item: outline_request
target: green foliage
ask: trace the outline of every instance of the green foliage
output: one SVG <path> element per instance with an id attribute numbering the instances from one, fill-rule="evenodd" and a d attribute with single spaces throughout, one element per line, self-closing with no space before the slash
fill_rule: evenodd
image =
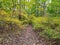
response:
<path id="1" fill-rule="evenodd" d="M 57 38 L 55 39 L 59 38 L 60 40 L 60 1 L 56 0 L 52 0 L 50 3 L 50 0 L 32 0 L 28 1 L 24 0 L 18 0 L 20 1 L 16 0 L 0 0 L 0 21 L 1 25 L 0 23 L 1 27 L 3 25 L 4 27 L 6 23 L 8 27 L 8 24 L 12 23 L 10 24 L 14 25 L 15 24 L 19 27 L 21 27 L 25 24 L 29 24 L 33 26 L 34 28 L 35 30 L 36 28 L 35 32 L 37 29 L 41 30 L 43 31 L 39 32 L 39 36 L 40 35 L 44 37 L 51 38 Z M 22 19 L 19 19 L 19 15 L 21 18 Z M 39 17 L 42 16 L 44 17 Z M 46 16 L 47 16 L 47 17 L 46 18 Z M 42 30 L 42 29 L 43 29 L 44 30 Z"/>
<path id="2" fill-rule="evenodd" d="M 4 22 L 8 24 L 10 23 L 15 24 L 20 27 L 22 23 L 22 22 L 17 19 L 6 17 L 7 18 L 3 18 L 1 16 L 0 20 L 3 24 Z"/>
<path id="3" fill-rule="evenodd" d="M 42 31 L 39 33 L 39 35 L 43 36 L 43 37 L 46 37 L 46 38 L 54 38 L 54 39 L 60 39 L 60 28 L 59 27 L 60 27 L 60 17 L 54 17 L 52 18 L 52 17 L 39 17 L 32 20 L 32 25 L 33 25 L 36 32 L 37 30 L 42 30 Z M 42 29 L 43 29 L 43 30 Z"/>
<path id="4" fill-rule="evenodd" d="M 54 38 L 52 39 L 60 39 L 60 33 L 58 32 L 56 31 L 58 30 L 49 29 L 48 27 L 48 29 L 41 32 L 40 31 L 40 35 L 42 35 L 42 36 L 50 39 Z"/>
<path id="5" fill-rule="evenodd" d="M 48 18 L 44 17 L 46 18 L 40 17 L 34 17 L 36 18 L 32 19 L 32 24 L 34 27 L 35 28 L 39 28 L 44 26 L 43 23 L 43 22 L 46 23 L 48 22 Z"/>
<path id="6" fill-rule="evenodd" d="M 47 9 L 49 9 L 47 11 L 49 14 L 49 16 L 54 17 L 60 17 L 60 12 L 59 14 L 60 10 L 59 12 L 60 8 L 59 9 L 60 5 L 58 4 L 60 4 L 58 0 L 53 0 L 51 3 L 51 5 L 50 3 Z"/>

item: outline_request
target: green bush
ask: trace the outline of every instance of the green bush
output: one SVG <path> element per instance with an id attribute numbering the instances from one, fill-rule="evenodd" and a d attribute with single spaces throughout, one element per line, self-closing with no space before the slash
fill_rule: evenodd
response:
<path id="1" fill-rule="evenodd" d="M 0 36 L 11 34 L 15 34 L 19 32 L 20 32 L 21 29 L 23 25 L 22 26 L 22 22 L 17 19 L 5 17 L 6 18 L 0 18 Z"/>
<path id="2" fill-rule="evenodd" d="M 32 19 L 32 25 L 33 25 L 35 29 L 37 29 L 41 27 L 44 27 L 43 23 L 48 23 L 48 18 L 44 17 L 46 18 L 42 17 L 34 17 L 36 18 Z"/>
<path id="3" fill-rule="evenodd" d="M 43 37 L 46 37 L 46 38 L 54 38 L 54 39 L 57 39 L 57 38 L 60 39 L 60 18 L 59 17 L 36 17 L 35 19 L 32 19 L 32 24 L 36 32 L 37 30 L 42 30 L 42 31 L 39 33 L 39 35 L 43 36 Z M 42 29 L 43 29 L 43 30 Z"/>

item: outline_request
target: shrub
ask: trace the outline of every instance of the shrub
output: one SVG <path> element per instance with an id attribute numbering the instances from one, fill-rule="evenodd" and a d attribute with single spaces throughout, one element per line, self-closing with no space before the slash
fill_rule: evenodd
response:
<path id="1" fill-rule="evenodd" d="M 33 19 L 32 20 L 32 24 L 35 30 L 35 31 L 43 29 L 44 30 L 40 31 L 39 35 L 40 35 L 47 38 L 51 38 L 58 39 L 56 38 L 60 39 L 60 27 L 59 29 L 60 25 L 60 18 L 58 17 L 37 17 Z"/>
<path id="2" fill-rule="evenodd" d="M 47 23 L 48 22 L 48 18 L 44 17 L 46 18 L 42 17 L 34 17 L 36 18 L 32 19 L 32 24 L 36 30 L 37 27 L 37 29 L 41 27 L 44 27 L 43 23 Z"/>
<path id="3" fill-rule="evenodd" d="M 23 25 L 22 26 L 22 22 L 17 19 L 11 18 L 0 18 L 0 36 L 11 34 L 15 34 L 19 32 L 18 31 L 20 32 L 21 29 Z"/>

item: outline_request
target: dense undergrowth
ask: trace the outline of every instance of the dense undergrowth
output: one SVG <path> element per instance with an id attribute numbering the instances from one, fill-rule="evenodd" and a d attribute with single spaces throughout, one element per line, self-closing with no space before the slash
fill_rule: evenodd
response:
<path id="1" fill-rule="evenodd" d="M 42 36 L 50 39 L 51 38 L 56 39 L 60 39 L 60 17 L 40 17 L 36 18 L 32 20 L 32 24 L 36 32 L 37 31 L 40 33 L 38 34 Z"/>
<path id="2" fill-rule="evenodd" d="M 29 15 L 31 16 L 25 15 L 20 16 L 23 18 L 19 19 L 18 17 L 16 18 L 15 14 L 12 18 L 12 16 L 8 14 L 0 14 L 0 34 L 4 33 L 4 34 L 8 34 L 12 32 L 13 34 L 16 30 L 17 33 L 18 30 L 22 30 L 20 29 L 25 27 L 22 26 L 28 25 L 32 25 L 33 27 L 33 29 L 35 32 L 36 30 L 39 35 L 40 36 L 44 37 L 48 39 L 60 39 L 60 17 L 37 17 L 34 15 Z M 8 33 L 6 33 L 6 32 L 7 32 Z"/>
<path id="3" fill-rule="evenodd" d="M 19 28 L 23 26 L 21 25 L 27 25 L 25 24 L 30 25 L 28 24 L 32 25 L 34 30 L 39 32 L 39 36 L 40 35 L 47 38 L 51 38 L 60 39 L 60 17 L 37 17 L 33 15 L 28 16 L 26 15 L 22 15 L 22 20 L 21 20 L 17 18 L 18 19 L 13 18 L 8 15 L 4 16 L 4 18 L 1 14 L 0 17 L 0 26 L 1 24 L 0 28 L 2 25 L 7 27 L 8 29 L 9 25 L 9 24 L 13 26 L 13 25 L 17 25 Z M 12 30 L 15 30 L 13 28 L 12 26 Z"/>
<path id="4" fill-rule="evenodd" d="M 21 29 L 23 25 L 22 26 L 22 21 L 20 21 L 17 19 L 10 17 L 7 15 L 3 17 L 3 15 L 0 15 L 0 37 L 6 36 L 10 34 L 18 34 L 16 33 L 20 32 Z"/>
<path id="5" fill-rule="evenodd" d="M 33 31 L 34 31 L 39 35 L 37 36 L 41 36 L 38 38 L 43 37 L 45 37 L 43 38 L 50 40 L 48 39 L 53 39 L 51 40 L 56 39 L 57 39 L 57 43 L 59 41 L 60 44 L 60 1 L 56 0 L 0 0 L 0 39 L 1 41 L 1 37 L 6 36 L 10 34 L 12 35 L 13 34 L 17 34 L 19 32 L 20 34 L 21 30 L 22 30 L 26 28 L 26 26 L 31 25 L 33 27 Z M 54 44 L 57 45 L 59 44 Z"/>

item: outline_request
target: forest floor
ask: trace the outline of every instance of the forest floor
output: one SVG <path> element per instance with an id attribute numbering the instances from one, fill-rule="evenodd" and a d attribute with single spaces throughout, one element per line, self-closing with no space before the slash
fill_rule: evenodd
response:
<path id="1" fill-rule="evenodd" d="M 38 38 L 33 30 L 32 26 L 28 26 L 27 28 L 23 30 L 21 35 L 20 39 L 23 39 L 21 40 L 22 44 L 23 45 L 36 45 L 38 41 Z"/>
<path id="2" fill-rule="evenodd" d="M 3 41 L 0 42 L 0 45 L 46 45 L 46 42 L 45 44 L 44 39 L 41 39 L 41 41 L 39 41 L 37 34 L 33 31 L 33 27 L 31 26 L 27 26 L 26 28 L 22 29 L 22 33 L 21 31 L 20 34 L 15 35 L 11 34 L 4 38 Z M 7 37 L 8 37 L 8 38 L 7 39 Z"/>

